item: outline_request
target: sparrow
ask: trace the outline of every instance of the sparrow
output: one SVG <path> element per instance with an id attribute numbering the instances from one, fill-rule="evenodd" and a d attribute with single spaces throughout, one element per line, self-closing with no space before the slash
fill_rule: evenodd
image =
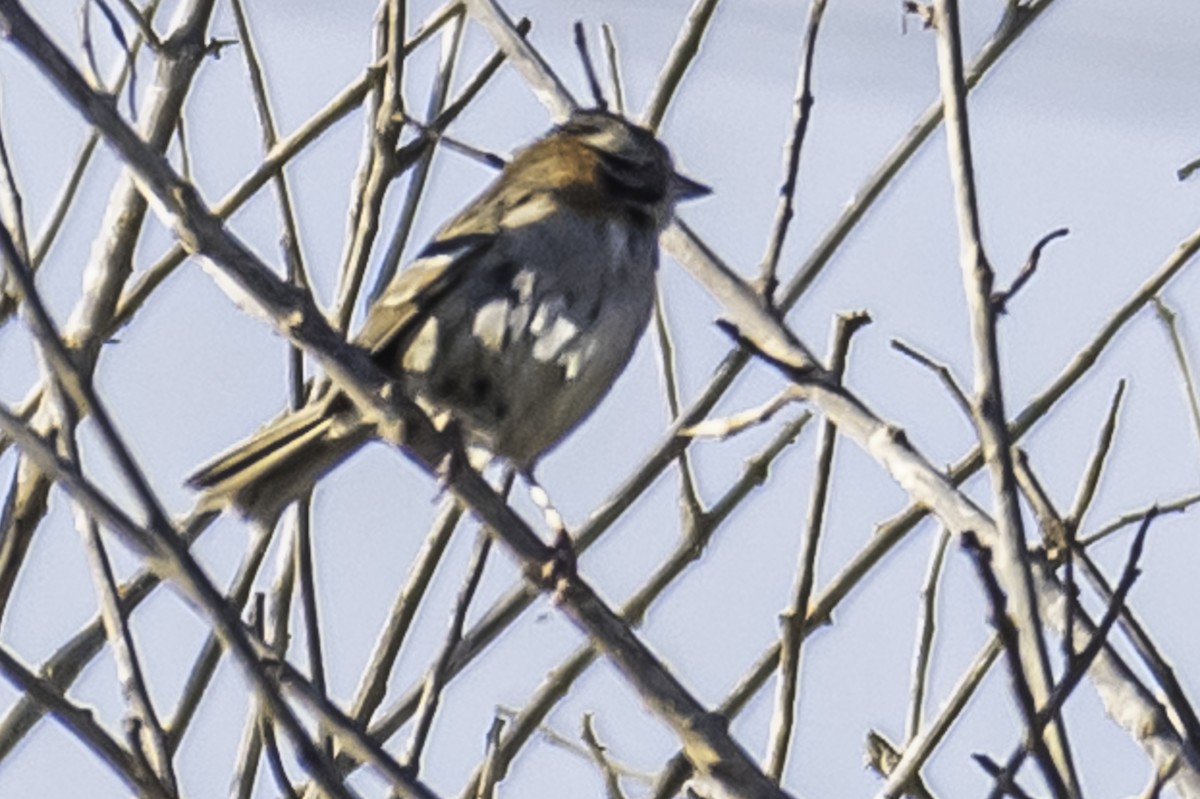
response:
<path id="1" fill-rule="evenodd" d="M 650 132 L 604 109 L 581 110 L 515 155 L 489 187 L 438 232 L 413 263 L 396 275 L 370 306 L 354 342 L 441 426 L 454 423 L 467 447 L 503 460 L 531 481 L 535 462 L 589 416 L 626 366 L 650 319 L 654 298 L 659 233 L 670 223 L 676 203 L 710 193 L 710 189 L 676 172 L 668 149 Z M 349 398 L 328 382 L 315 388 L 305 406 L 284 413 L 187 478 L 209 507 L 234 507 L 248 517 L 273 522 L 285 507 L 374 436 L 372 427 L 361 420 Z"/>

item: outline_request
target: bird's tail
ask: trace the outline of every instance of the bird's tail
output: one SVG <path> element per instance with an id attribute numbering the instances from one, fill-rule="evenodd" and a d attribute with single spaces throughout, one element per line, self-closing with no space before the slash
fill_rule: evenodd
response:
<path id="1" fill-rule="evenodd" d="M 318 478 L 348 457 L 368 440 L 370 431 L 349 413 L 331 413 L 330 402 L 316 401 L 296 411 L 287 412 L 269 423 L 252 436 L 200 468 L 186 480 L 188 485 L 204 492 L 202 501 L 216 507 L 232 505 L 249 517 L 271 524 L 286 505 L 310 489 Z"/>

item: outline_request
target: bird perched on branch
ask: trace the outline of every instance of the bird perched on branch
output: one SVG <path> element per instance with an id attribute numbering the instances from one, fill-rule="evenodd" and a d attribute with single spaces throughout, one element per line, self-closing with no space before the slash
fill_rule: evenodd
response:
<path id="1" fill-rule="evenodd" d="M 454 422 L 467 445 L 503 459 L 531 480 L 535 462 L 591 413 L 627 364 L 652 312 L 659 234 L 670 222 L 675 203 L 709 193 L 709 189 L 675 172 L 669 152 L 650 132 L 604 110 L 583 110 L 514 156 L 495 181 L 437 234 L 410 266 L 398 273 L 370 307 L 362 329 L 353 340 L 439 423 Z M 286 412 L 191 476 L 188 481 L 214 506 L 233 505 L 250 517 L 272 523 L 284 507 L 373 436 L 372 428 L 361 421 L 351 401 L 334 387 L 324 386 L 299 410 Z"/>

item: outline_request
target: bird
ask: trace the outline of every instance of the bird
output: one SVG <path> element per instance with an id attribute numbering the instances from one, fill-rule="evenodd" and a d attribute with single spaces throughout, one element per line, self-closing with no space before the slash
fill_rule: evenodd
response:
<path id="1" fill-rule="evenodd" d="M 653 313 L 659 234 L 670 224 L 676 204 L 711 193 L 708 187 L 676 172 L 669 149 L 650 131 L 601 107 L 579 110 L 514 156 L 481 194 L 440 229 L 413 262 L 396 274 L 369 306 L 363 324 L 352 340 L 442 428 L 454 424 L 465 448 L 506 463 L 536 486 L 532 471 L 540 459 L 591 414 L 627 365 Z M 305 406 L 285 412 L 186 478 L 208 507 L 235 508 L 248 518 L 273 523 L 284 508 L 373 437 L 373 427 L 362 421 L 349 398 L 328 381 L 313 388 Z"/>

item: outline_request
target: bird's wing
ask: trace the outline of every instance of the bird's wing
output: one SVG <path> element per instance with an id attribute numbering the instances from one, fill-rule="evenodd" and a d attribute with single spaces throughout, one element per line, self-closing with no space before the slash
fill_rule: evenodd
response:
<path id="1" fill-rule="evenodd" d="M 434 304 L 458 283 L 491 248 L 504 227 L 504 220 L 510 208 L 526 201 L 531 193 L 516 187 L 502 176 L 445 225 L 413 263 L 399 273 L 370 307 L 362 329 L 354 342 L 375 354 L 404 345 L 404 341 L 417 330 Z"/>
<path id="2" fill-rule="evenodd" d="M 485 254 L 495 240 L 495 233 L 469 233 L 451 237 L 439 236 L 424 249 L 418 259 L 401 271 L 370 307 L 362 328 L 355 338 L 355 343 L 372 353 L 377 353 L 401 343 L 418 328 L 432 307 L 468 273 L 478 258 Z"/>

